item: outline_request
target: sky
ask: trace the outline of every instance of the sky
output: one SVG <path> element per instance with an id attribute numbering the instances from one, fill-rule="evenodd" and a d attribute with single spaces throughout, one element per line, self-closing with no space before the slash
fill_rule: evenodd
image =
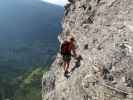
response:
<path id="1" fill-rule="evenodd" d="M 69 1 L 66 0 L 41 0 L 44 1 L 55 4 L 63 6 Z"/>

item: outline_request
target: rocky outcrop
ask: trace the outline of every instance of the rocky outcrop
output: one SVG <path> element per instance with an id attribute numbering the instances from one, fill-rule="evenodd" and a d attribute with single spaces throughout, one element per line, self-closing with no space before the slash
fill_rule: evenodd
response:
<path id="1" fill-rule="evenodd" d="M 46 76 L 45 74 L 42 81 L 43 87 L 43 100 L 133 100 L 133 48 L 132 50 L 133 44 L 133 0 L 68 0 L 71 2 L 65 6 L 65 14 L 64 19 L 62 24 L 63 30 L 59 36 L 59 40 L 62 41 L 73 32 L 77 42 L 77 53 L 81 55 L 83 59 L 79 63 L 74 58 L 71 62 L 70 69 L 73 69 L 70 78 L 66 79 L 63 75 L 63 67 L 61 64 L 61 59 L 60 54 L 57 54 L 57 58 L 53 63 L 50 70 Z"/>

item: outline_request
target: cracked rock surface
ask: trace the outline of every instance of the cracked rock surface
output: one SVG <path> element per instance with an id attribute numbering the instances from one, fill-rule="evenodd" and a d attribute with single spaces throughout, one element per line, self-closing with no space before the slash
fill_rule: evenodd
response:
<path id="1" fill-rule="evenodd" d="M 63 29 L 62 33 L 58 37 L 61 42 L 68 36 L 73 33 L 76 39 L 77 49 L 77 53 L 82 56 L 82 60 L 77 64 L 80 66 L 74 68 L 76 64 L 77 61 L 73 58 L 71 62 L 70 69 L 74 69 L 69 79 L 66 79 L 63 75 L 64 72 L 61 63 L 62 62 L 60 54 L 57 54 L 56 60 L 53 63 L 49 72 L 43 76 L 42 83 L 42 94 L 43 100 L 133 100 L 133 0 L 69 0 L 70 3 L 65 6 L 64 21 L 63 19 L 62 25 Z"/>

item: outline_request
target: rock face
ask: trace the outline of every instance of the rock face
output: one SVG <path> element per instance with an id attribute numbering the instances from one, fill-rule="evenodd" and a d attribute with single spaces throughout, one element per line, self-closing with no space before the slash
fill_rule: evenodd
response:
<path id="1" fill-rule="evenodd" d="M 72 32 L 76 38 L 77 46 L 77 53 L 81 55 L 83 59 L 79 63 L 73 58 L 71 62 L 70 69 L 74 69 L 71 74 L 71 78 L 67 79 L 63 76 L 63 67 L 61 64 L 61 59 L 60 54 L 57 54 L 57 58 L 53 63 L 49 72 L 43 77 L 42 82 L 42 86 L 43 100 L 133 100 L 133 47 L 133 0 L 69 0 L 71 3 L 65 6 L 65 14 L 63 24 L 63 30 L 59 37 L 60 43 Z"/>

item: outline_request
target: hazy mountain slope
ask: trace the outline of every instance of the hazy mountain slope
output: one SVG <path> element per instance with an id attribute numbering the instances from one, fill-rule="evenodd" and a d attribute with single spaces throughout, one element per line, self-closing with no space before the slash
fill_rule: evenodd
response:
<path id="1" fill-rule="evenodd" d="M 61 28 L 60 22 L 61 22 L 64 10 L 63 7 L 58 6 L 43 2 L 39 0 L 0 0 L 0 100 L 4 100 L 8 99 L 11 100 L 15 100 L 15 98 L 17 98 L 16 100 L 33 100 L 33 98 L 37 100 L 37 98 L 41 98 L 40 93 L 41 95 L 41 82 L 40 82 L 42 74 L 40 72 L 49 65 L 53 59 L 53 57 L 56 53 L 58 48 L 58 43 L 57 36 L 59 32 L 60 34 Z M 24 80 L 29 80 L 34 80 L 34 82 L 30 81 L 30 84 L 28 84 L 28 89 L 26 83 L 24 83 Z M 38 73 L 38 69 L 36 73 L 35 71 L 35 76 L 33 75 L 32 77 L 32 72 L 34 75 L 34 69 L 37 69 L 36 68 L 41 69 Z M 26 96 L 22 94 L 24 94 L 26 90 L 29 92 L 26 92 Z M 30 99 L 26 97 L 29 95 Z M 37 82 L 39 84 L 33 84 Z M 27 73 L 26 75 L 25 77 L 25 73 Z M 37 75 L 37 79 L 36 81 L 36 77 Z M 35 88 L 38 87 L 40 88 Z"/>
<path id="2" fill-rule="evenodd" d="M 45 65 L 50 62 L 51 56 L 53 56 L 55 53 L 57 49 L 58 45 L 57 36 L 61 29 L 60 24 L 61 19 L 62 21 L 63 11 L 64 11 L 63 7 L 58 6 L 43 2 L 39 0 L 1 0 L 0 3 L 0 71 L 1 75 L 14 76 L 15 76 L 22 71 L 23 73 L 23 70 L 27 70 L 28 67 Z"/>
<path id="3" fill-rule="evenodd" d="M 0 3 L 0 24 L 0 38 L 3 39 L 3 38 L 7 39 L 8 36 L 8 39 L 29 39 L 44 39 L 42 40 L 49 38 L 47 37 L 48 35 L 51 40 L 51 36 L 55 38 L 54 36 L 58 33 L 60 29 L 59 27 L 63 12 L 63 8 L 58 6 L 53 5 L 48 3 L 42 2 L 38 0 L 32 0 L 30 3 L 29 0 L 11 0 L 13 1 L 6 0 L 2 0 Z M 32 38 L 31 36 L 32 34 Z"/>

